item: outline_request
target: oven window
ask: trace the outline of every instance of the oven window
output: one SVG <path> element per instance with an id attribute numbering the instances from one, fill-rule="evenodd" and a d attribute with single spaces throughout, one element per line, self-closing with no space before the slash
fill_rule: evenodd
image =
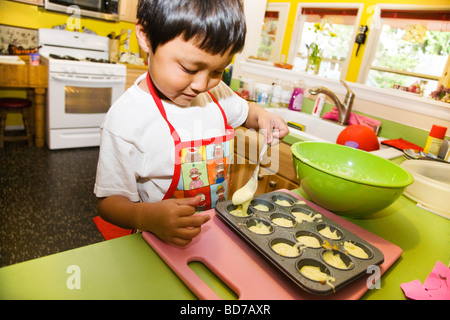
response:
<path id="1" fill-rule="evenodd" d="M 111 105 L 112 93 L 112 88 L 99 88 L 87 87 L 65 86 L 65 112 L 73 114 L 83 114 L 106 113 L 109 109 Z"/>

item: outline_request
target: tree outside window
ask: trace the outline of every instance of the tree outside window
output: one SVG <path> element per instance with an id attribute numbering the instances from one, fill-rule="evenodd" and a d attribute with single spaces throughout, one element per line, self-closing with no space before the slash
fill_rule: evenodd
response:
<path id="1" fill-rule="evenodd" d="M 444 71 L 450 54 L 450 21 L 442 21 L 443 14 L 438 12 L 381 11 L 381 30 L 377 47 L 366 80 L 366 84 L 375 87 L 397 89 L 410 92 L 415 90 L 418 95 L 428 96 L 438 87 L 438 82 Z M 416 90 L 418 85 L 421 90 Z M 446 16 L 450 16 L 450 10 Z"/>

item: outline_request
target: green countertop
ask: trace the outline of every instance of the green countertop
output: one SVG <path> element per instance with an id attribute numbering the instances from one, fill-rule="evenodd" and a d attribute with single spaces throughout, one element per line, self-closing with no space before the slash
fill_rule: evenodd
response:
<path id="1" fill-rule="evenodd" d="M 191 292 L 144 240 L 140 234 L 127 236 L 8 266 L 0 269 L 0 299 L 141 299 L 184 300 L 196 299 L 195 295 Z M 406 299 L 399 284 L 417 279 L 423 283 L 438 260 L 448 266 L 450 257 L 450 221 L 444 218 L 417 207 L 415 203 L 402 195 L 396 202 L 389 207 L 377 213 L 369 219 L 350 221 L 400 247 L 403 251 L 402 255 L 381 278 L 380 288 L 369 290 L 361 299 Z M 220 287 L 219 283 L 205 272 L 205 282 Z M 72 288 L 74 283 L 79 283 L 81 288 Z M 303 195 L 301 189 L 296 189 L 295 193 Z M 199 269 L 198 274 L 204 272 Z M 78 281 L 72 282 L 75 277 Z"/>

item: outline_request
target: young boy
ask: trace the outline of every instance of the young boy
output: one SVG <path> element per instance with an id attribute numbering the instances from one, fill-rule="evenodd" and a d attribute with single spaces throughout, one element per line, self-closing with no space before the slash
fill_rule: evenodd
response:
<path id="1" fill-rule="evenodd" d="M 284 121 L 255 104 L 249 104 L 240 98 L 221 81 L 222 73 L 232 60 L 234 54 L 241 51 L 244 45 L 246 29 L 241 0 L 140 0 L 138 5 L 136 33 L 139 44 L 143 50 L 149 54 L 148 72 L 137 79 L 134 85 L 123 94 L 111 107 L 102 126 L 102 136 L 95 188 L 100 216 L 107 221 L 124 228 L 150 231 L 164 241 L 177 245 L 185 246 L 197 235 L 209 216 L 193 213 L 214 207 L 216 202 L 232 196 L 228 194 L 229 166 L 233 151 L 233 127 L 243 125 L 249 128 L 263 129 L 268 143 L 274 138 L 281 138 L 289 132 Z"/>

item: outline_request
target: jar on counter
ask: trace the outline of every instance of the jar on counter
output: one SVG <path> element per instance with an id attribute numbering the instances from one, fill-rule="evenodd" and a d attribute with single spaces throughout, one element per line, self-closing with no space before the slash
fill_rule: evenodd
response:
<path id="1" fill-rule="evenodd" d="M 281 84 L 281 80 L 277 80 L 277 82 L 273 83 L 272 88 L 272 94 L 270 103 L 270 107 L 280 107 L 281 105 L 281 101 L 283 89 Z"/>
<path id="2" fill-rule="evenodd" d="M 424 149 L 424 153 L 426 154 L 430 154 L 436 156 L 438 155 L 440 149 L 446 134 L 447 128 L 442 126 L 434 125 L 433 125 L 429 135 L 426 142 Z"/>
<path id="3" fill-rule="evenodd" d="M 442 159 L 448 162 L 450 162 L 450 140 L 443 140 L 443 142 L 440 149 L 439 150 L 438 158 Z"/>
<path id="4" fill-rule="evenodd" d="M 284 107 L 288 108 L 289 106 L 293 91 L 293 84 L 288 80 L 283 80 L 282 83 L 282 87 L 281 102 L 281 106 Z"/>
<path id="5" fill-rule="evenodd" d="M 239 77 L 239 90 L 238 92 L 242 98 L 251 101 L 255 101 L 255 81 L 252 79 L 245 78 Z"/>
<path id="6" fill-rule="evenodd" d="M 268 107 L 271 99 L 271 94 L 272 86 L 266 84 L 260 83 L 259 82 L 256 86 L 256 102 L 260 105 L 264 107 Z"/>

